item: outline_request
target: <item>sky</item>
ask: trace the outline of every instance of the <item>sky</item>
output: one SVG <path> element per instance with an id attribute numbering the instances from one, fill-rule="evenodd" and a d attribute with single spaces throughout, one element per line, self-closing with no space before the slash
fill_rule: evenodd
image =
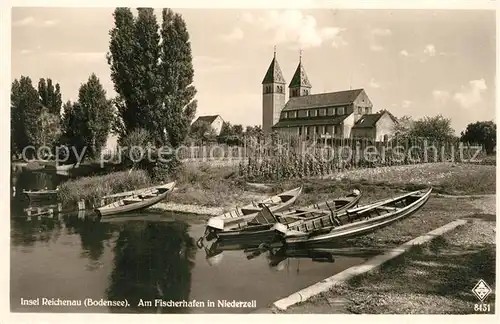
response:
<path id="1" fill-rule="evenodd" d="M 496 25 L 494 11 L 464 10 L 287 9 L 173 9 L 183 15 L 190 34 L 195 73 L 194 84 L 197 89 L 198 115 L 218 114 L 233 124 L 260 125 L 262 118 L 262 80 L 273 56 L 274 45 L 277 51 L 277 57 L 286 81 L 290 82 L 302 52 L 302 61 L 312 86 L 312 93 L 318 93 L 345 90 L 351 88 L 364 88 L 374 105 L 374 112 L 385 108 L 398 117 L 408 115 L 416 119 L 440 114 L 450 119 L 457 135 L 470 123 L 480 120 L 495 120 Z M 40 77 L 49 78 L 60 84 L 64 100 L 76 100 L 79 87 L 93 72 L 99 77 L 110 98 L 115 95 L 108 65 L 105 57 L 109 43 L 109 31 L 113 26 L 112 8 L 41 8 L 26 7 L 12 9 L 11 42 L 11 80 L 27 75 L 37 83 Z M 157 9 L 157 17 L 161 23 L 161 9 Z"/>

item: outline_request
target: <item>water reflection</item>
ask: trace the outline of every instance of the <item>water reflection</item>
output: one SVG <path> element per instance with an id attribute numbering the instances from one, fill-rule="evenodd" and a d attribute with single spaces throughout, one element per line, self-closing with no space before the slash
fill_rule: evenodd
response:
<path id="1" fill-rule="evenodd" d="M 99 223 L 92 215 L 86 215 L 81 212 L 78 214 L 74 214 L 65 217 L 65 226 L 69 234 L 70 233 L 79 234 L 80 236 L 83 255 L 89 257 L 89 259 L 96 261 L 101 257 L 104 251 L 105 242 L 109 242 L 113 235 L 113 228 L 108 224 Z"/>
<path id="2" fill-rule="evenodd" d="M 56 242 L 60 235 L 63 228 L 62 222 L 58 218 L 44 217 L 14 217 L 11 221 L 11 244 L 14 246 L 33 246 L 37 242 L 42 242 L 46 243 L 51 242 Z"/>
<path id="3" fill-rule="evenodd" d="M 106 292 L 109 300 L 120 300 L 127 299 L 132 306 L 127 309 L 115 308 L 110 311 L 115 312 L 129 311 L 140 313 L 162 312 L 171 313 L 187 312 L 187 309 L 171 308 L 165 308 L 157 309 L 154 305 L 154 300 L 158 299 L 178 301 L 188 300 L 191 287 L 191 271 L 194 265 L 194 257 L 196 250 L 193 238 L 188 235 L 188 225 L 183 222 L 133 222 L 123 223 L 114 248 L 113 269 L 110 278 L 109 286 Z M 141 299 L 145 301 L 153 301 L 153 306 L 137 306 Z"/>
<path id="4" fill-rule="evenodd" d="M 298 260 L 303 259 L 308 259 L 314 262 L 321 262 L 334 263 L 336 258 L 345 257 L 368 257 L 381 253 L 380 249 L 362 249 L 344 244 L 328 244 L 312 247 L 302 246 L 298 245 L 292 246 L 288 246 L 280 242 L 276 242 L 271 244 L 264 244 L 256 240 L 250 241 L 248 240 L 243 242 L 231 243 L 220 241 L 216 241 L 207 247 L 203 247 L 205 251 L 207 263 L 212 266 L 217 266 L 223 261 L 224 251 L 241 251 L 246 257 L 246 259 L 251 260 L 263 256 L 267 259 L 268 266 L 277 270 L 283 270 L 289 261 L 292 259 Z"/>

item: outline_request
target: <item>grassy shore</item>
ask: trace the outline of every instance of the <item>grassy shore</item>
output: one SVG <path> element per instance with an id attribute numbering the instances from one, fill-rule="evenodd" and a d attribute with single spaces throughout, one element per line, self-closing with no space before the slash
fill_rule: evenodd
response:
<path id="1" fill-rule="evenodd" d="M 287 313 L 346 313 L 369 314 L 462 314 L 495 313 L 495 296 L 494 292 L 484 301 L 490 308 L 482 312 L 475 311 L 474 305 L 482 303 L 472 294 L 472 289 L 481 278 L 494 288 L 495 284 L 495 261 L 496 257 L 495 236 L 495 215 L 480 213 L 471 215 L 467 224 L 441 236 L 424 245 L 414 247 L 401 256 L 386 263 L 378 270 L 355 277 L 347 282 L 335 287 L 330 291 L 289 309 Z"/>
<path id="2" fill-rule="evenodd" d="M 177 181 L 176 191 L 172 193 L 169 201 L 178 204 L 186 204 L 204 207 L 217 207 L 225 210 L 298 186 L 303 186 L 304 189 L 296 204 L 305 205 L 334 197 L 346 195 L 355 188 L 364 191 L 363 203 L 392 196 L 402 191 L 417 190 L 432 186 L 437 193 L 452 194 L 484 194 L 495 193 L 495 166 L 467 164 L 440 163 L 353 170 L 339 173 L 327 179 L 302 179 L 278 181 L 267 186 L 251 186 L 238 176 L 238 166 L 219 166 L 203 163 L 194 165 L 185 163 L 172 178 Z M 145 173 L 113 172 L 107 175 L 82 178 L 64 183 L 61 198 L 64 203 L 73 203 L 82 199 L 93 199 L 99 196 L 149 185 L 151 181 Z"/>

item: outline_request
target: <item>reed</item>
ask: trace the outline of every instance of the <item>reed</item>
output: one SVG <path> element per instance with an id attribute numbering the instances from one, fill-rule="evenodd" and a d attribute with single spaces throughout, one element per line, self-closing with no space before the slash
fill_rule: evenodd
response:
<path id="1" fill-rule="evenodd" d="M 92 206 L 98 203 L 102 197 L 107 195 L 146 187 L 152 184 L 151 180 L 146 171 L 139 170 L 127 171 L 116 172 L 100 176 L 84 177 L 64 182 L 60 187 L 58 198 L 62 203 L 64 208 L 68 208 L 76 206 L 79 201 L 83 200 Z"/>

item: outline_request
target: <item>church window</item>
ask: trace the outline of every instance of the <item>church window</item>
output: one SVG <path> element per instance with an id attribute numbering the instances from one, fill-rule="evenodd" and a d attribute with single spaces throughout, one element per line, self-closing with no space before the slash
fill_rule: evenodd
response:
<path id="1" fill-rule="evenodd" d="M 299 110 L 298 115 L 299 118 L 302 118 L 307 117 L 307 111 L 305 110 Z"/>
<path id="2" fill-rule="evenodd" d="M 320 109 L 318 115 L 319 116 L 325 116 L 326 114 L 326 109 L 324 108 L 322 109 Z"/>
<path id="3" fill-rule="evenodd" d="M 308 95 L 308 90 L 306 90 L 308 89 L 304 90 L 304 94 L 307 95 Z"/>
<path id="4" fill-rule="evenodd" d="M 335 115 L 335 108 L 328 108 L 327 110 L 327 114 L 328 116 L 332 116 Z"/>
<path id="5" fill-rule="evenodd" d="M 298 135 L 301 136 L 302 134 L 302 129 L 303 129 L 300 125 L 298 128 Z"/>
<path id="6" fill-rule="evenodd" d="M 369 107 L 365 107 L 365 114 L 369 114 L 370 112 L 369 111 Z"/>
<path id="7" fill-rule="evenodd" d="M 333 132 L 333 127 L 335 126 L 331 125 L 327 125 L 329 126 L 326 126 L 326 132 L 327 134 L 331 134 L 332 136 Z"/>
<path id="8" fill-rule="evenodd" d="M 358 112 L 359 114 L 363 114 L 363 108 L 362 107 L 358 107 Z"/>
<path id="9" fill-rule="evenodd" d="M 337 115 L 344 115 L 344 107 L 339 107 L 337 110 Z"/>
<path id="10" fill-rule="evenodd" d="M 319 126 L 315 126 L 315 133 L 318 134 L 319 134 Z"/>
<path id="11" fill-rule="evenodd" d="M 290 111 L 288 115 L 290 119 L 291 118 L 296 118 L 297 112 L 295 111 Z"/>

